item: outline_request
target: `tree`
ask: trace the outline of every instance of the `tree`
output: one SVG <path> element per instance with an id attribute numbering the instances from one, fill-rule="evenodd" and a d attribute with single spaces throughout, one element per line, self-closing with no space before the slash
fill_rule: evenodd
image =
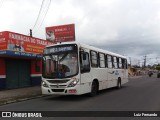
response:
<path id="1" fill-rule="evenodd" d="M 160 65 L 156 66 L 156 70 L 160 71 L 160 66 L 158 66 Z"/>

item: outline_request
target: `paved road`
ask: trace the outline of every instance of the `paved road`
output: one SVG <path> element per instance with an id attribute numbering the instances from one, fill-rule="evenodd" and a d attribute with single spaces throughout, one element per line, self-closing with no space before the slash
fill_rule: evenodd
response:
<path id="1" fill-rule="evenodd" d="M 133 78 L 126 84 L 120 89 L 118 89 L 114 88 L 102 91 L 95 97 L 88 97 L 88 95 L 76 96 L 49 96 L 41 98 L 34 99 L 26 101 L 0 106 L 0 111 L 38 111 L 89 111 L 160 111 L 160 77 L 159 79 L 154 76 L 150 78 L 148 76 L 144 76 L 144 77 L 137 78 Z"/>

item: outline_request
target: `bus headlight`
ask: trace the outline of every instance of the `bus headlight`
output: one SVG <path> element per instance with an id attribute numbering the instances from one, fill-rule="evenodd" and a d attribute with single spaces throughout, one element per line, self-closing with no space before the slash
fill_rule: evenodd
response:
<path id="1" fill-rule="evenodd" d="M 69 87 L 74 87 L 79 81 L 79 79 L 73 79 L 75 80 L 71 82 L 68 86 Z"/>
<path id="2" fill-rule="evenodd" d="M 47 82 L 42 81 L 42 86 L 45 87 L 50 87 L 45 83 Z"/>

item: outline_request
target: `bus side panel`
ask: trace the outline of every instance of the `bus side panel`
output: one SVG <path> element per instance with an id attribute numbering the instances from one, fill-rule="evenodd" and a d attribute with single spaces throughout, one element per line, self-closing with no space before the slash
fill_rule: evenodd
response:
<path id="1" fill-rule="evenodd" d="M 91 91 L 91 87 L 93 80 L 97 79 L 99 82 L 99 90 L 101 90 L 109 87 L 111 83 L 111 81 L 108 81 L 108 74 L 107 74 L 108 72 L 106 68 L 91 68 L 91 69 L 89 73 L 85 73 L 81 74 L 81 85 L 84 93 L 87 93 Z"/>
<path id="2" fill-rule="evenodd" d="M 122 84 L 124 84 L 128 82 L 128 69 L 124 69 L 124 78 L 122 82 Z"/>
<path id="3" fill-rule="evenodd" d="M 92 76 L 90 72 L 89 73 L 85 73 L 81 74 L 81 92 L 84 93 L 89 93 L 91 90 L 91 86 Z"/>
<path id="4" fill-rule="evenodd" d="M 120 78 L 122 83 L 123 80 L 124 82 L 124 70 L 122 69 L 111 69 L 115 72 L 113 74 L 112 83 L 113 83 L 111 87 L 116 87 L 118 82 L 118 78 Z"/>
<path id="5" fill-rule="evenodd" d="M 91 68 L 90 72 L 89 73 L 85 73 L 81 74 L 81 87 L 82 93 L 87 93 L 91 91 L 91 85 L 93 80 L 96 79 L 99 81 L 99 90 L 105 89 L 108 88 L 115 87 L 117 86 L 118 78 L 121 78 L 121 84 L 124 84 L 128 82 L 128 73 L 127 69 L 115 69 L 99 68 Z"/>
<path id="6" fill-rule="evenodd" d="M 124 84 L 128 82 L 128 70 L 126 69 L 111 69 L 115 72 L 114 73 L 112 77 L 112 85 L 109 87 L 116 87 L 117 86 L 118 78 L 122 79 L 121 80 L 121 84 Z"/>
<path id="7" fill-rule="evenodd" d="M 108 77 L 108 82 L 107 80 L 108 84 L 108 88 L 115 86 L 114 83 L 114 78 L 115 74 L 114 76 L 115 72 L 114 69 L 112 69 L 108 68 L 108 73 L 107 71 Z"/>
<path id="8" fill-rule="evenodd" d="M 109 87 L 108 77 L 108 73 L 107 75 L 108 71 L 106 68 L 92 68 L 91 72 L 93 77 L 92 80 L 92 82 L 95 78 L 96 79 L 99 81 L 99 90 L 101 90 L 107 88 L 108 85 Z"/>

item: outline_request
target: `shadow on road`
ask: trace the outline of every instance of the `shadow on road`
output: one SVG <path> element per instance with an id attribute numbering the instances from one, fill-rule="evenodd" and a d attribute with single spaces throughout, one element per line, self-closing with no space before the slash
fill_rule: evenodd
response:
<path id="1" fill-rule="evenodd" d="M 89 92 L 88 94 L 78 95 L 54 95 L 46 98 L 44 99 L 51 101 L 49 100 L 54 101 L 82 101 L 90 99 L 93 99 L 106 94 L 109 93 L 116 91 L 120 91 L 119 90 L 128 88 L 128 86 L 122 86 L 121 89 L 117 89 L 116 87 L 110 88 L 104 90 L 100 90 L 96 96 L 92 97 L 89 96 Z"/>
<path id="2" fill-rule="evenodd" d="M 90 95 L 86 94 L 83 94 L 85 95 L 77 95 L 79 96 L 73 95 L 65 95 L 67 96 L 63 95 L 58 95 L 54 96 L 54 95 L 48 98 L 46 98 L 46 100 L 57 101 L 81 101 L 82 99 L 82 101 L 87 99 L 92 98 L 88 96 Z"/>
<path id="3" fill-rule="evenodd" d="M 97 95 L 101 95 L 113 92 L 120 91 L 120 90 L 128 88 L 130 86 L 123 86 L 119 89 L 116 87 L 106 89 L 99 91 L 99 94 Z"/>

